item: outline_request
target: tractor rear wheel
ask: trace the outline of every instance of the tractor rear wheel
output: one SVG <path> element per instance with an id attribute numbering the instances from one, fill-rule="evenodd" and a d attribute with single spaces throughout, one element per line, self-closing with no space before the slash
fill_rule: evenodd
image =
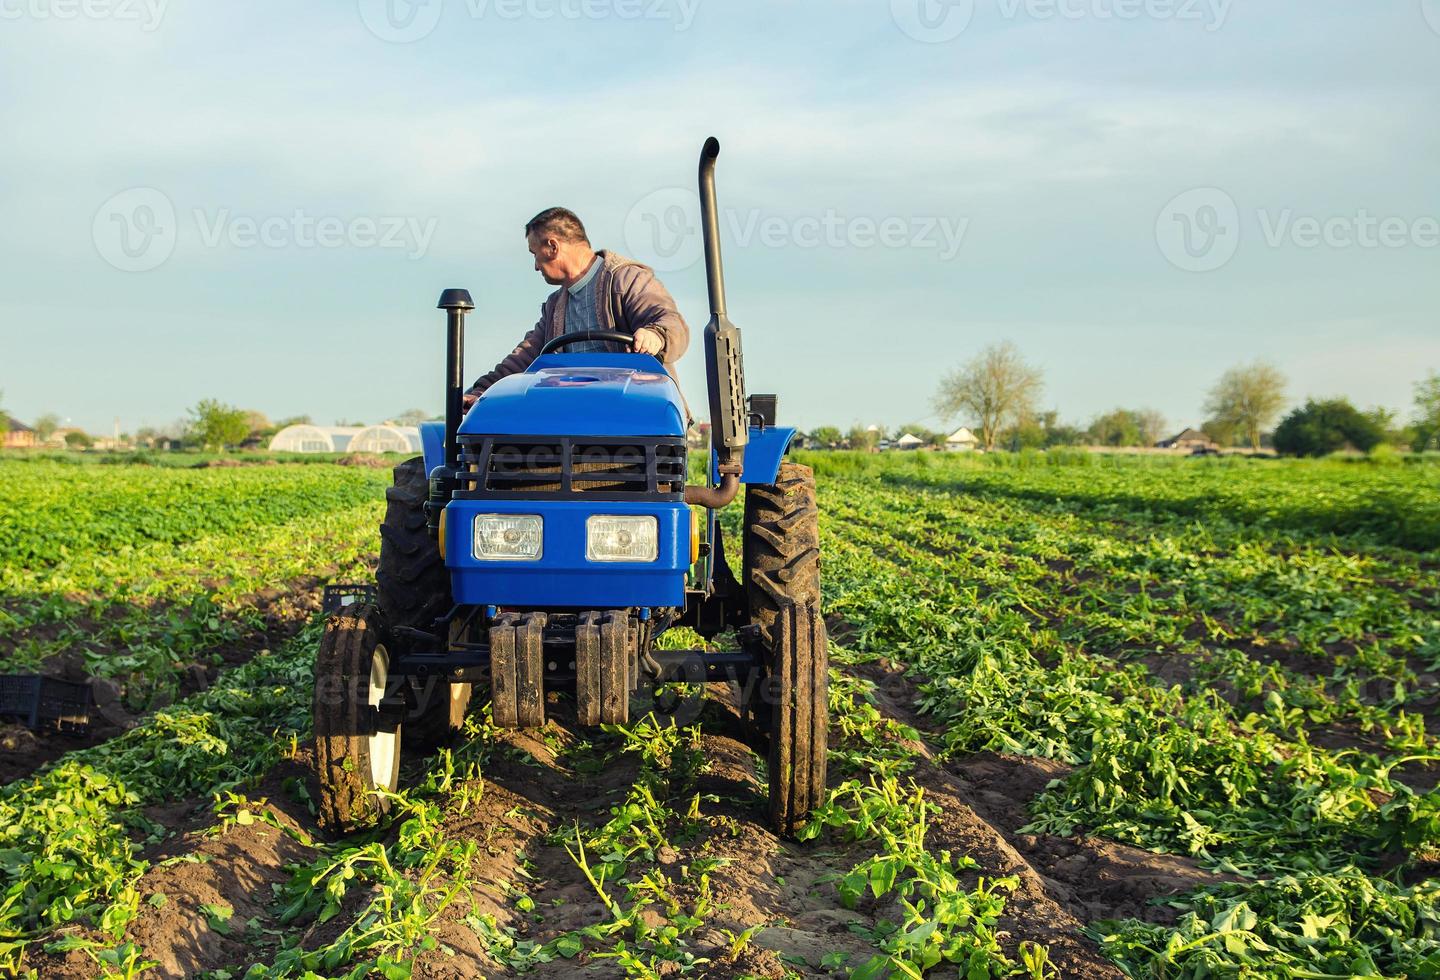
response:
<path id="1" fill-rule="evenodd" d="M 453 603 L 449 575 L 437 543 L 427 528 L 424 506 L 429 490 L 423 457 L 415 457 L 394 467 L 393 486 L 386 491 L 387 509 L 381 528 L 381 543 L 377 582 L 380 609 L 388 624 L 430 631 L 436 619 L 448 612 Z M 428 749 L 444 742 L 461 726 L 469 705 L 471 685 L 428 684 L 417 679 L 405 688 L 409 712 L 405 733 L 405 745 Z"/>
<path id="2" fill-rule="evenodd" d="M 822 803 L 825 791 L 828 715 L 828 651 L 820 603 L 818 514 L 814 476 L 811 468 L 787 461 L 782 463 L 775 484 L 746 487 L 744 549 L 744 582 L 750 615 L 766 659 L 758 676 L 751 676 L 742 695 L 742 720 L 756 749 L 769 754 L 771 820 L 779 833 L 793 834 L 804 822 L 810 810 Z"/>
<path id="3" fill-rule="evenodd" d="M 379 610 L 373 605 L 357 603 L 329 617 L 316 661 L 312 716 L 316 773 L 319 785 L 319 814 L 322 824 L 337 833 L 370 823 L 389 809 L 389 800 L 375 791 L 394 792 L 399 780 L 401 726 L 397 722 L 388 729 L 377 715 L 389 683 L 390 656 L 382 630 Z"/>

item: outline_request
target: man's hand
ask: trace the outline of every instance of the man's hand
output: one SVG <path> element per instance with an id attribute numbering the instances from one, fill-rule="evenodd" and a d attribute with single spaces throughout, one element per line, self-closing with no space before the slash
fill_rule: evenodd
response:
<path id="1" fill-rule="evenodd" d="M 664 339 L 658 332 L 648 328 L 641 328 L 634 333 L 634 339 L 632 343 L 632 351 L 639 353 L 650 354 L 658 357 L 664 349 Z"/>
<path id="2" fill-rule="evenodd" d="M 464 410 L 468 411 L 478 400 L 480 396 L 472 391 L 465 391 L 462 396 L 462 406 Z"/>

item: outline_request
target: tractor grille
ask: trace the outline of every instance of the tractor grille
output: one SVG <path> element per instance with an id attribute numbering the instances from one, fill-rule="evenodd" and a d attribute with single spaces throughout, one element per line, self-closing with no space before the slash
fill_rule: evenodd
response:
<path id="1" fill-rule="evenodd" d="M 686 473 L 686 448 L 682 438 L 656 438 L 621 440 L 572 437 L 503 437 L 462 438 L 459 499 L 479 497 L 521 499 L 572 497 L 632 499 L 641 495 L 668 500 L 683 495 Z"/>

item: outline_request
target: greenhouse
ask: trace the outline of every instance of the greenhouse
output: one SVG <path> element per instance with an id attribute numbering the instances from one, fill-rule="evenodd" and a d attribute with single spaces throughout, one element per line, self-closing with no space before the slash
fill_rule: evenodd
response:
<path id="1" fill-rule="evenodd" d="M 268 447 L 270 451 L 309 453 L 328 453 L 343 452 L 350 448 L 352 442 L 357 435 L 368 430 L 361 427 L 324 427 L 307 424 L 295 424 L 281 429 L 272 439 Z"/>
<path id="2" fill-rule="evenodd" d="M 364 453 L 419 453 L 421 449 L 421 441 L 418 427 L 383 424 L 368 427 L 358 432 L 349 443 L 348 451 Z"/>

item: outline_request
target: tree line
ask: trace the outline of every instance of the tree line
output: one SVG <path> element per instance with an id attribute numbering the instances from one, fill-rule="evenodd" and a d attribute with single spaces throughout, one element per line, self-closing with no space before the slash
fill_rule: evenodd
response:
<path id="1" fill-rule="evenodd" d="M 1402 422 L 1394 411 L 1377 407 L 1362 411 L 1345 398 L 1310 399 L 1286 413 L 1288 380 L 1274 364 L 1259 361 L 1225 370 L 1206 394 L 1201 432 L 1217 447 L 1271 448 L 1288 455 L 1319 456 L 1346 449 L 1368 452 L 1384 444 L 1417 452 L 1440 448 L 1440 374 L 1433 372 L 1414 386 L 1412 418 Z M 1013 342 L 994 343 L 942 379 L 933 403 L 939 418 L 971 426 L 981 448 L 1015 450 L 1073 445 L 1124 447 L 1154 446 L 1173 433 L 1162 413 L 1150 408 L 1117 408 L 1097 415 L 1084 426 L 1065 424 L 1056 412 L 1039 409 L 1045 381 L 1039 368 L 1027 363 Z M 829 447 L 874 448 L 885 434 L 857 426 L 844 433 L 835 426 L 820 426 L 808 433 L 813 443 Z M 907 431 L 930 445 L 944 445 L 946 435 L 916 424 L 895 430 L 895 437 Z"/>

